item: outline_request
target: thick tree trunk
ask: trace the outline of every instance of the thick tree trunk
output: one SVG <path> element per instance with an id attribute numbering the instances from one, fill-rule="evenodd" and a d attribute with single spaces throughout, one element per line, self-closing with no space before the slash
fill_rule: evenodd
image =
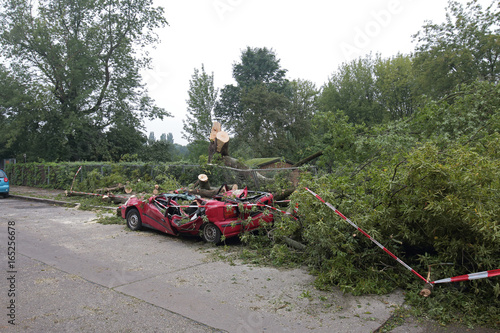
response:
<path id="1" fill-rule="evenodd" d="M 298 162 L 293 165 L 293 167 L 298 167 L 303 165 L 323 155 L 323 151 L 320 151 L 316 153 L 305 158 Z"/>
<path id="2" fill-rule="evenodd" d="M 207 190 L 211 190 L 211 189 L 208 178 L 205 174 L 200 174 L 198 177 L 198 183 L 201 189 Z"/>
<path id="3" fill-rule="evenodd" d="M 250 169 L 248 166 L 241 162 L 240 162 L 236 159 L 229 156 L 225 156 L 223 157 L 224 163 L 225 165 L 232 168 L 245 170 Z"/>
<path id="4" fill-rule="evenodd" d="M 274 200 L 277 201 L 281 201 L 286 199 L 296 190 L 295 186 L 294 188 L 290 188 L 285 190 L 280 190 L 273 193 Z"/>
<path id="5" fill-rule="evenodd" d="M 236 169 L 240 169 L 242 171 L 238 172 L 246 179 L 258 182 L 262 181 L 263 182 L 268 182 L 271 180 L 266 177 L 262 175 L 258 172 L 253 170 L 243 163 L 240 162 L 236 159 L 229 156 L 224 156 L 223 159 L 226 166 Z M 256 177 L 256 179 L 253 178 Z"/>
<path id="6" fill-rule="evenodd" d="M 208 163 L 211 163 L 213 155 L 216 153 L 217 149 L 217 145 L 215 140 L 210 142 L 208 150 Z"/>
<path id="7" fill-rule="evenodd" d="M 128 199 L 127 197 L 118 197 L 111 194 L 110 194 L 102 197 L 103 200 L 108 202 L 112 202 L 116 204 L 121 204 L 125 203 Z"/>
<path id="8" fill-rule="evenodd" d="M 95 191 L 96 193 L 100 193 L 104 192 L 106 193 L 116 191 L 120 191 L 124 190 L 125 186 L 121 184 L 119 184 L 113 187 L 97 189 Z"/>
<path id="9" fill-rule="evenodd" d="M 298 250 L 304 251 L 307 248 L 306 245 L 303 244 L 296 241 L 292 239 L 287 237 L 283 237 L 283 241 L 289 246 L 294 248 Z"/>
<path id="10" fill-rule="evenodd" d="M 226 132 L 222 131 L 221 131 L 217 133 L 215 143 L 216 141 L 217 148 L 217 152 L 221 153 L 222 156 L 228 156 L 229 154 L 228 144 L 229 142 L 229 136 Z"/>
<path id="11" fill-rule="evenodd" d="M 128 196 L 116 196 L 112 194 L 104 195 L 92 193 L 79 192 L 75 191 L 65 191 L 65 195 L 69 197 L 72 196 L 93 197 L 101 197 L 103 200 L 112 202 L 117 203 L 124 203 L 128 200 Z"/>

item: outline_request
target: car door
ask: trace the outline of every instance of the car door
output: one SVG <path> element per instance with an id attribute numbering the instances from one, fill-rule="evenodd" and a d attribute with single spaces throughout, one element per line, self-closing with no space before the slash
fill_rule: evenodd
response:
<path id="1" fill-rule="evenodd" d="M 175 235 L 177 234 L 172 227 L 169 220 L 165 217 L 164 208 L 167 205 L 163 202 L 155 197 L 151 197 L 149 201 L 144 207 L 142 216 L 145 223 L 149 225 L 153 228 L 164 232 L 170 234 Z"/>

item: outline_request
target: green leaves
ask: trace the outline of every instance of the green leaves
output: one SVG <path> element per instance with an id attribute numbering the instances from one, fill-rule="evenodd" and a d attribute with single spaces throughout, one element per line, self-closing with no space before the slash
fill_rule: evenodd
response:
<path id="1" fill-rule="evenodd" d="M 114 130 L 126 128 L 135 137 L 144 118 L 160 118 L 171 115 L 166 111 L 155 106 L 153 100 L 147 96 L 138 73 L 150 60 L 137 46 L 151 45 L 158 41 L 153 29 L 167 24 L 161 8 L 154 8 L 151 0 L 118 1 L 114 0 L 80 0 L 76 1 L 60 0 L 41 1 L 35 11 L 31 2 L 23 0 L 3 0 L 5 10 L 0 15 L 0 43 L 11 62 L 20 64 L 16 70 L 31 78 L 23 102 L 36 100 L 36 107 L 31 109 L 17 108 L 12 121 L 20 121 L 15 126 L 34 128 L 29 141 L 32 145 L 44 141 L 48 146 L 37 147 L 35 155 L 48 160 L 99 160 L 112 158 L 100 149 L 110 145 L 105 135 L 111 126 L 125 122 L 129 126 L 115 126 Z M 28 152 L 22 147 L 23 136 L 17 135 L 13 139 L 16 154 Z M 34 114 L 38 117 L 26 117 L 27 112 Z"/>
<path id="2" fill-rule="evenodd" d="M 279 60 L 272 49 L 262 48 L 248 48 L 242 52 L 241 59 L 241 63 L 235 63 L 233 66 L 233 76 L 241 88 L 245 89 L 250 88 L 257 84 L 264 84 L 276 91 L 282 91 L 286 82 L 285 76 L 286 70 L 280 68 Z"/>
<path id="3" fill-rule="evenodd" d="M 187 101 L 188 107 L 188 114 L 185 121 L 183 120 L 184 137 L 191 143 L 198 141 L 204 141 L 208 142 L 212 126 L 213 113 L 218 93 L 218 89 L 214 89 L 214 74 L 209 75 L 205 72 L 204 65 L 202 65 L 201 70 L 195 69 L 190 81 L 189 98 Z"/>
<path id="4" fill-rule="evenodd" d="M 468 2 L 465 6 L 456 1 L 448 1 L 446 22 L 439 24 L 427 23 L 419 33 L 414 36 L 418 44 L 416 49 L 415 64 L 419 77 L 421 88 L 427 95 L 437 98 L 442 97 L 451 92 L 458 84 L 471 82 L 478 79 L 497 82 L 500 72 L 500 68 L 496 60 L 500 51 L 498 43 L 492 42 L 498 39 L 499 30 L 498 26 L 500 12 L 495 1 L 485 10 L 484 11 L 476 0 Z"/>
<path id="5" fill-rule="evenodd" d="M 374 124 L 381 123 L 384 119 L 384 111 L 381 104 L 377 100 L 377 93 L 375 85 L 374 65 L 374 61 L 370 55 L 341 65 L 338 70 L 331 77 L 329 81 L 324 87 L 321 95 L 319 101 L 320 110 L 326 112 L 334 112 L 341 109 L 348 117 L 350 122 L 358 124 Z"/>
<path id="6" fill-rule="evenodd" d="M 285 78 L 286 70 L 281 68 L 280 61 L 273 50 L 265 48 L 248 48 L 241 53 L 241 62 L 233 64 L 233 75 L 238 85 L 226 85 L 221 91 L 221 95 L 215 109 L 215 116 L 229 132 L 234 133 L 232 153 L 237 156 L 244 154 L 245 158 L 278 156 L 296 160 L 312 152 L 304 151 L 309 147 L 310 131 L 310 119 L 316 110 L 315 97 L 318 93 L 316 87 L 310 81 L 298 80 L 291 82 Z"/>
<path id="7" fill-rule="evenodd" d="M 494 83 L 476 82 L 461 86 L 448 99 L 438 102 L 428 102 L 410 118 L 374 127 L 356 127 L 340 112 L 319 112 L 314 118 L 315 130 L 326 147 L 320 164 L 331 172 L 317 177 L 304 176 L 298 186 L 311 188 L 392 252 L 424 276 L 429 264 L 433 265 L 432 280 L 498 268 L 500 255 L 500 227 L 499 223 L 500 181 L 499 89 Z M 306 262 L 317 275 L 316 285 L 325 289 L 332 283 L 351 293 L 384 292 L 399 286 L 411 290 L 416 289 L 414 276 L 403 268 L 309 193 L 301 190 L 292 195 L 292 204 L 299 203 L 300 227 L 284 227 L 281 231 L 307 245 Z M 442 287 L 434 291 L 442 300 L 430 306 L 413 301 L 446 321 L 456 317 L 449 314 L 459 311 L 476 315 L 471 320 L 494 322 L 498 312 L 488 310 L 492 303 L 498 308 L 497 287 L 494 281 L 483 280 L 466 284 L 469 289 L 445 294 Z M 451 300 L 453 296 L 453 308 L 440 304 Z M 467 299 L 468 305 L 460 304 L 459 299 Z M 452 265 L 437 266 L 444 262 Z"/>

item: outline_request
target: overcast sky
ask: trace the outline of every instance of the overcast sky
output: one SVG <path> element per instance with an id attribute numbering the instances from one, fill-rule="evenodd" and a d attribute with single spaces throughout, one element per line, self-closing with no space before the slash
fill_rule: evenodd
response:
<path id="1" fill-rule="evenodd" d="M 165 15 L 169 25 L 158 32 L 161 38 L 161 44 L 151 52 L 153 68 L 144 72 L 143 77 L 148 86 L 149 93 L 158 106 L 167 109 L 175 117 L 146 122 L 147 135 L 152 130 L 158 140 L 162 133 L 173 133 L 174 142 L 184 145 L 188 142 L 182 138 L 182 121 L 186 116 L 189 81 L 195 69 L 204 64 L 207 73 L 214 73 L 215 87 L 221 89 L 224 85 L 234 83 L 232 76 L 232 64 L 240 61 L 241 51 L 248 47 L 266 47 L 274 50 L 283 69 L 287 69 L 287 78 L 310 80 L 320 88 L 343 62 L 347 62 L 370 53 L 380 53 L 384 59 L 400 53 L 409 54 L 415 49 L 411 36 L 418 32 L 427 19 L 437 23 L 444 23 L 447 0 L 355 0 L 351 1 L 325 0 L 168 0 L 155 0 L 155 5 L 165 7 Z M 492 0 L 482 0 L 484 9 Z M 467 0 L 459 0 L 465 4 Z"/>

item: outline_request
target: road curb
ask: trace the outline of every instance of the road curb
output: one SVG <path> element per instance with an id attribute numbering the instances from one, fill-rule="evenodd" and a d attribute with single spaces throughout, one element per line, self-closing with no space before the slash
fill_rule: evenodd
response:
<path id="1" fill-rule="evenodd" d="M 61 206 L 71 206 L 75 207 L 79 204 L 78 203 L 74 203 L 56 200 L 34 197 L 20 195 L 16 195 L 10 194 L 9 197 L 16 199 L 24 200 L 29 201 L 43 202 L 44 203 L 56 205 Z"/>
<path id="2" fill-rule="evenodd" d="M 42 198 L 19 195 L 15 195 L 11 194 L 8 196 L 15 199 L 30 201 L 40 202 L 53 205 L 61 206 L 65 206 L 76 207 L 80 205 L 80 203 L 76 203 L 57 200 L 51 199 Z M 117 207 L 101 206 L 90 206 L 90 207 L 99 209 L 103 209 L 112 210 L 116 211 Z"/>

